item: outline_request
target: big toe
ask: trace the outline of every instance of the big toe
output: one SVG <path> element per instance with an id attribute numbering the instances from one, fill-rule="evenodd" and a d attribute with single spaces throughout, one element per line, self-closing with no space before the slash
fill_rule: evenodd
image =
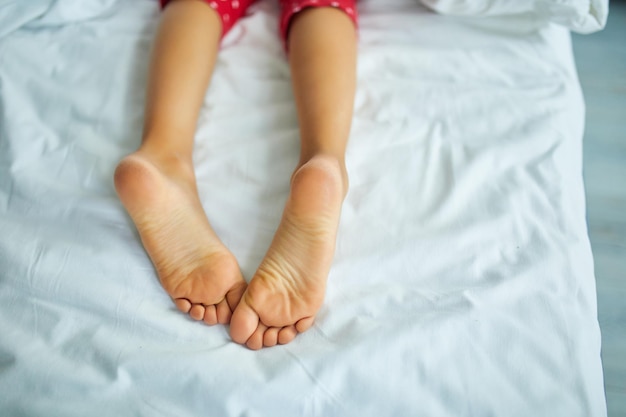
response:
<path id="1" fill-rule="evenodd" d="M 240 301 L 247 287 L 246 283 L 242 278 L 239 283 L 232 287 L 226 294 L 225 299 L 229 308 L 231 312 L 234 312 Z"/>
<path id="2" fill-rule="evenodd" d="M 244 345 L 257 328 L 260 320 L 258 315 L 252 307 L 248 305 L 245 295 L 239 303 L 233 312 L 230 324 L 230 335 L 234 342 Z"/>

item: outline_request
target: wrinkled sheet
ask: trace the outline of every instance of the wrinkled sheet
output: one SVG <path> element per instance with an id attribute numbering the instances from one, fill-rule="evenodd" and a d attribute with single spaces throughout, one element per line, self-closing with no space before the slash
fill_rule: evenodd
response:
<path id="1" fill-rule="evenodd" d="M 576 32 L 585 34 L 595 32 L 604 28 L 608 16 L 609 0 L 474 0 L 470 1 L 464 0 L 420 0 L 426 5 L 442 14 L 477 16 L 491 16 L 521 14 L 529 14 L 533 16 L 539 21 L 550 21 L 564 26 Z"/>
<path id="2" fill-rule="evenodd" d="M 111 183 L 116 162 L 139 145 L 148 57 L 158 12 L 155 1 L 123 1 L 58 3 L 27 13 L 0 41 L 0 414 L 10 416 L 199 416 L 605 416 L 592 255 L 586 229 L 581 160 L 584 107 L 566 29 L 551 25 L 536 26 L 526 15 L 475 19 L 436 15 L 416 2 L 372 0 L 361 2 L 359 77 L 354 122 L 347 154 L 351 188 L 345 202 L 326 298 L 314 327 L 288 345 L 253 352 L 230 341 L 226 327 L 201 325 L 178 313 L 161 286 Z M 276 33 L 277 5 L 263 0 L 226 38 L 198 126 L 195 159 L 200 195 L 213 226 L 238 259 L 249 280 L 269 244 L 279 220 L 298 153 L 298 132 L 286 60 Z"/>

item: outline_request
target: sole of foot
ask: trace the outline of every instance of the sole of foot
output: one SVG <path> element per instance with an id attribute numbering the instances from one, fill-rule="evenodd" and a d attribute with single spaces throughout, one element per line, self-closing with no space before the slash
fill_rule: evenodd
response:
<path id="1" fill-rule="evenodd" d="M 290 342 L 300 333 L 311 327 L 324 298 L 327 279 L 332 262 L 342 203 L 346 189 L 345 172 L 337 159 L 326 155 L 317 155 L 301 166 L 292 177 L 291 189 L 280 224 L 268 251 L 242 297 L 232 316 L 230 332 L 234 341 L 254 350 Z"/>
<path id="2" fill-rule="evenodd" d="M 180 311 L 186 313 L 195 320 L 201 320 L 210 325 L 230 322 L 232 312 L 241 298 L 246 286 L 235 258 L 214 233 L 204 212 L 198 195 L 192 166 L 174 157 L 166 158 L 140 150 L 124 158 L 119 164 L 115 172 L 115 186 L 120 199 L 137 228 L 145 249 L 154 265 L 161 283 Z"/>

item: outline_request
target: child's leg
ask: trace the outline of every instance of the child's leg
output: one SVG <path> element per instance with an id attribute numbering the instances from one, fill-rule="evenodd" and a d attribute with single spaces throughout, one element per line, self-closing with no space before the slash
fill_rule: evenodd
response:
<path id="1" fill-rule="evenodd" d="M 154 264 L 161 282 L 179 309 L 197 320 L 204 320 L 207 324 L 226 323 L 230 320 L 231 311 L 238 302 L 246 286 L 236 260 L 214 233 L 206 217 L 198 196 L 192 162 L 192 151 L 198 114 L 212 73 L 222 29 L 219 16 L 208 4 L 195 0 L 177 0 L 170 3 L 164 10 L 157 35 L 150 69 L 143 139 L 139 150 L 120 161 L 115 173 L 115 185 L 121 200 L 136 226 L 146 250 Z"/>
<path id="2" fill-rule="evenodd" d="M 288 41 L 293 82 L 301 133 L 301 153 L 299 165 L 292 178 L 291 189 L 278 230 L 266 255 L 233 314 L 231 322 L 231 335 L 235 341 L 254 349 L 291 341 L 297 333 L 309 329 L 323 301 L 327 277 L 332 262 L 341 207 L 348 185 L 344 156 L 352 118 L 356 72 L 356 36 L 354 24 L 344 11 L 333 8 L 309 8 L 298 14 L 292 22 Z"/>

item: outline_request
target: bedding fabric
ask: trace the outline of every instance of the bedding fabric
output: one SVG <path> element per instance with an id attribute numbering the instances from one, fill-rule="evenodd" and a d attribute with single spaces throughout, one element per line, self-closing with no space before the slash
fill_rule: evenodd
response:
<path id="1" fill-rule="evenodd" d="M 539 21 L 548 21 L 560 24 L 579 33 L 590 33 L 600 30 L 605 26 L 608 15 L 608 0 L 468 0 L 421 0 L 424 4 L 437 11 L 446 14 L 484 16 L 520 14 L 529 13 Z"/>
<path id="2" fill-rule="evenodd" d="M 95 8 L 92 2 L 59 2 L 25 14 L 0 40 L 0 414 L 8 416 L 382 416 L 605 416 L 593 263 L 586 228 L 581 162 L 584 108 L 566 29 L 549 23 L 537 28 L 525 14 L 475 19 L 436 15 L 416 1 L 361 1 L 359 80 L 354 122 L 347 158 L 351 187 L 345 203 L 326 299 L 314 327 L 288 345 L 253 352 L 231 342 L 225 326 L 205 327 L 178 313 L 163 289 L 111 184 L 116 161 L 139 146 L 148 55 L 158 13 L 157 2 L 146 0 L 120 1 Z M 213 226 L 238 259 L 248 280 L 261 260 L 279 220 L 298 153 L 298 132 L 286 61 L 277 32 L 278 9 L 275 2 L 262 1 L 227 35 L 198 126 L 195 159 L 200 194 Z M 14 14 L 0 14 L 2 28 Z"/>

